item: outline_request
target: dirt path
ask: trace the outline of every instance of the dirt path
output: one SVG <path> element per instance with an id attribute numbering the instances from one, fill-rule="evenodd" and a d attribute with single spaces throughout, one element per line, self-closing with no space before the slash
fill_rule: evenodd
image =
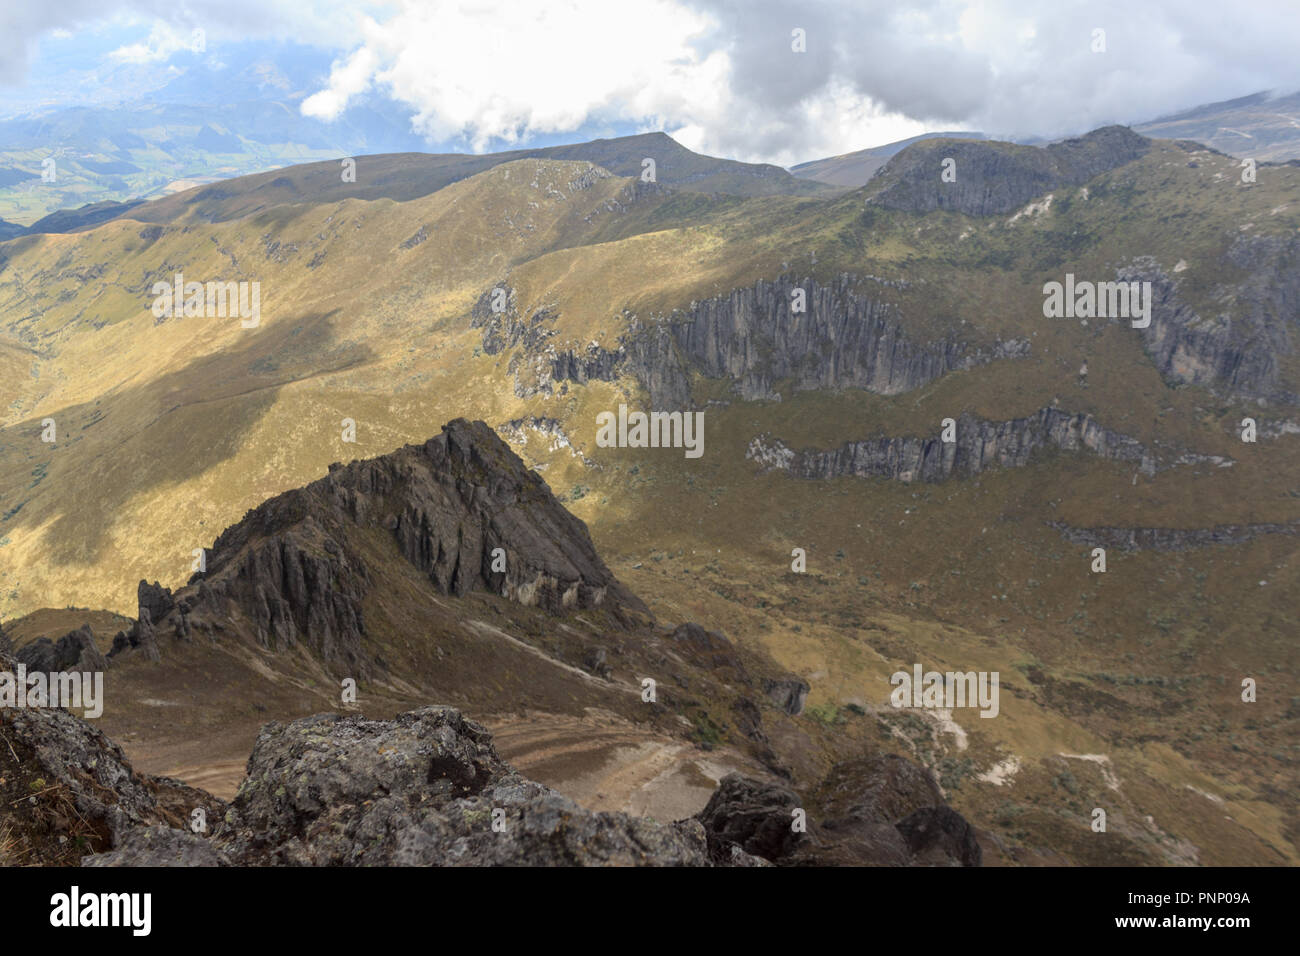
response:
<path id="1" fill-rule="evenodd" d="M 727 751 L 706 752 L 683 740 L 652 734 L 612 714 L 590 712 L 585 718 L 550 714 L 507 715 L 483 721 L 493 732 L 498 752 L 521 773 L 567 795 L 589 809 L 626 812 L 668 821 L 695 814 L 706 804 L 721 777 L 733 770 L 757 772 L 743 756 Z"/>

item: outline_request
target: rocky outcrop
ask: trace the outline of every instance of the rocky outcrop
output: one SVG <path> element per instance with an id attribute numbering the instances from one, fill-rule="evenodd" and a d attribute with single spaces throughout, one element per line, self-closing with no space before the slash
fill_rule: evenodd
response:
<path id="1" fill-rule="evenodd" d="M 931 774 L 924 768 L 897 755 L 887 754 L 842 762 L 833 769 L 821 786 L 820 797 L 823 815 L 829 820 L 844 823 L 853 821 L 894 824 L 920 808 L 939 806 L 944 803 L 942 792 Z"/>
<path id="2" fill-rule="evenodd" d="M 1071 413 L 1048 407 L 1024 418 L 994 423 L 965 415 L 956 420 L 955 441 L 943 442 L 939 433 L 928 437 L 880 438 L 851 442 L 832 450 L 807 449 L 796 451 L 768 435 L 755 437 L 745 455 L 766 470 L 783 470 L 798 478 L 823 480 L 842 476 L 881 477 L 906 481 L 938 482 L 951 477 L 975 475 L 993 466 L 1022 468 L 1036 454 L 1052 449 L 1068 452 L 1087 452 L 1102 458 L 1136 463 L 1144 472 L 1153 473 L 1157 468 L 1156 457 L 1135 439 L 1107 429 L 1087 414 Z"/>
<path id="3" fill-rule="evenodd" d="M 1287 535 L 1300 535 L 1300 524 L 1262 523 L 1237 525 L 1229 524 L 1206 528 L 1176 529 L 1153 527 L 1074 527 L 1055 521 L 1047 523 L 1067 540 L 1077 545 L 1134 551 L 1149 550 L 1162 552 L 1183 551 L 1214 545 L 1234 545 L 1244 543 L 1262 535 L 1278 534 Z"/>
<path id="4" fill-rule="evenodd" d="M 998 343 L 982 349 L 953 337 L 935 342 L 919 342 L 908 336 L 897 307 L 877 294 L 864 293 L 861 279 L 843 274 L 826 285 L 812 278 L 765 280 L 650 321 L 633 325 L 621 342 L 628 355 L 628 370 L 640 380 L 656 409 L 690 407 L 690 374 L 732 379 L 742 399 L 774 399 L 776 382 L 790 380 L 796 390 L 858 388 L 890 395 L 912 390 L 952 371 L 966 369 L 997 359 L 1027 355 L 1028 343 L 1020 340 Z M 797 288 L 803 291 L 806 312 L 793 312 Z"/>
<path id="5" fill-rule="evenodd" d="M 384 721 L 357 716 L 321 715 L 263 727 L 249 759 L 246 778 L 230 806 L 168 779 L 138 776 L 125 761 L 117 747 L 84 722 L 61 711 L 23 712 L 7 733 L 20 754 L 35 753 L 45 783 L 68 788 L 79 811 L 98 828 L 83 861 L 86 866 L 361 865 L 476 866 L 710 866 L 705 828 L 695 819 L 669 824 L 623 814 L 587 811 L 560 794 L 521 776 L 499 758 L 486 730 L 450 707 L 427 707 Z M 197 833 L 187 827 L 193 809 L 203 808 L 209 825 Z M 754 865 L 761 862 L 740 851 L 728 855 L 727 865 Z M 75 850 L 76 845 L 55 828 L 48 842 Z"/>
<path id="6" fill-rule="evenodd" d="M 906 333 L 898 308 L 880 294 L 904 283 L 843 274 L 826 285 L 813 278 L 765 280 L 665 315 L 642 319 L 627 313 L 628 328 L 613 349 L 593 341 L 580 348 L 557 348 L 549 342 L 557 315 L 550 306 L 537 309 L 525 320 L 512 291 L 500 285 L 482 295 L 471 312 L 471 327 L 484 329 L 482 349 L 490 355 L 516 348 L 509 365 L 516 395 L 552 394 L 570 382 L 612 381 L 625 372 L 639 380 L 655 409 L 691 408 L 691 375 L 730 379 L 744 399 L 773 399 L 777 382 L 790 380 L 796 389 L 860 388 L 887 395 L 912 390 L 946 373 L 1029 353 L 1027 340 L 1010 340 L 980 347 L 951 336 L 938 342 L 916 342 Z M 793 312 L 796 290 L 801 290 L 807 311 Z M 492 310 L 494 293 L 499 290 L 500 313 Z M 874 292 L 863 291 L 868 280 L 878 287 Z"/>
<path id="7" fill-rule="evenodd" d="M 212 841 L 193 832 L 162 826 L 144 826 L 129 830 L 118 842 L 115 848 L 107 852 L 86 857 L 83 861 L 84 866 L 95 868 L 128 867 L 214 867 L 231 865 L 229 857 L 215 846 Z"/>
<path id="8" fill-rule="evenodd" d="M 521 776 L 499 758 L 486 730 L 449 707 L 427 707 L 384 722 L 329 714 L 264 727 L 248 763 L 248 775 L 226 817 L 231 831 L 225 852 L 238 863 L 259 865 L 574 866 L 616 865 L 651 866 L 709 865 L 705 829 L 695 820 L 666 824 L 624 814 L 589 812 L 558 793 Z"/>
<path id="9" fill-rule="evenodd" d="M 128 630 L 119 632 L 115 637 L 108 655 L 110 658 L 126 650 L 135 650 L 151 662 L 158 662 L 161 658 L 154 622 L 164 620 L 176 607 L 171 591 L 157 582 L 151 583 L 141 580 L 137 588 L 137 619 Z M 178 633 L 189 635 L 188 622 L 182 614 L 181 620 L 174 625 Z"/>
<path id="10" fill-rule="evenodd" d="M 500 759 L 487 730 L 451 707 L 429 706 L 385 720 L 327 714 L 263 726 L 248 761 L 246 777 L 229 805 L 178 781 L 136 773 L 116 745 L 86 721 L 59 709 L 28 709 L 0 712 L 5 747 L 0 747 L 0 795 L 20 794 L 8 804 L 3 862 L 116 866 L 408 865 L 417 866 L 759 866 L 769 862 L 813 864 L 837 862 L 910 864 L 979 863 L 967 850 L 965 821 L 943 805 L 928 774 L 898 757 L 861 761 L 837 769 L 828 786 L 830 812 L 874 824 L 899 818 L 888 854 L 881 836 L 870 844 L 836 824 L 811 819 L 807 835 L 792 825 L 804 804 L 789 786 L 728 775 L 699 816 L 673 823 L 587 809 L 522 775 Z M 853 796 L 840 808 L 834 800 L 846 791 Z M 918 816 L 918 803 L 934 811 Z"/>
<path id="11" fill-rule="evenodd" d="M 482 349 L 486 354 L 495 355 L 504 350 L 522 345 L 529 350 L 535 350 L 549 337 L 555 334 L 554 330 L 546 327 L 548 322 L 553 322 L 557 314 L 546 308 L 536 309 L 526 321 L 519 313 L 516 291 L 504 282 L 481 294 L 471 310 L 470 328 L 483 328 Z"/>
<path id="12" fill-rule="evenodd" d="M 763 689 L 769 700 L 775 705 L 791 716 L 797 716 L 802 713 L 807 696 L 810 691 L 810 685 L 798 678 L 785 678 L 783 679 L 764 679 L 763 684 Z"/>
<path id="13" fill-rule="evenodd" d="M 810 830 L 809 839 L 791 862 L 799 865 L 832 863 L 843 864 L 859 860 L 876 865 L 902 866 L 911 865 L 982 865 L 978 845 L 972 853 L 964 844 L 917 838 L 911 835 L 918 822 L 937 812 L 966 824 L 963 818 L 945 804 L 942 793 L 932 775 L 927 770 L 897 755 L 881 755 L 842 762 L 834 767 L 816 794 L 818 827 Z"/>
<path id="14" fill-rule="evenodd" d="M 55 673 L 60 672 L 73 672 L 86 673 L 102 671 L 108 669 L 108 662 L 96 645 L 94 635 L 89 625 L 84 625 L 77 630 L 69 633 L 54 642 L 44 636 L 18 649 L 14 654 L 15 659 L 24 664 L 29 672 Z"/>
<path id="15" fill-rule="evenodd" d="M 696 816 L 705 826 L 713 859 L 726 859 L 729 850 L 739 850 L 779 865 L 978 866 L 983 862 L 974 831 L 961 815 L 947 806 L 937 785 L 926 770 L 900 757 L 889 755 L 843 762 L 834 768 L 813 799 L 807 802 L 787 786 L 764 782 L 733 773 L 723 779 L 704 810 Z M 794 825 L 798 818 L 805 824 L 802 830 Z"/>
<path id="16" fill-rule="evenodd" d="M 114 850 L 135 828 L 153 826 L 184 828 L 198 808 L 212 821 L 219 821 L 226 807 L 219 799 L 174 780 L 135 773 L 119 748 L 91 723 L 60 708 L 0 709 L 0 726 L 6 746 L 0 746 L 0 794 L 5 796 L 6 845 L 0 855 L 13 855 L 6 863 L 37 864 L 75 864 L 81 853 Z M 18 661 L 0 656 L 0 669 L 12 672 Z"/>
<path id="17" fill-rule="evenodd" d="M 222 534 L 207 553 L 206 570 L 175 593 L 141 582 L 136 626 L 115 638 L 112 655 L 137 647 L 152 657 L 168 639 L 189 640 L 200 634 L 216 640 L 227 628 L 246 629 L 264 647 L 281 649 L 303 644 L 339 672 L 358 677 L 372 676 L 377 664 L 363 648 L 365 629 L 363 602 L 374 582 L 359 533 L 378 529 L 390 536 L 401 556 L 426 576 L 439 593 L 461 596 L 472 590 L 486 590 L 515 601 L 552 610 L 603 607 L 628 620 L 649 618 L 644 605 L 617 581 L 596 552 L 585 525 L 559 504 L 541 478 L 529 469 L 488 426 L 459 419 L 448 424 L 437 437 L 378 458 L 331 466 L 329 476 L 263 503 Z"/>
<path id="18" fill-rule="evenodd" d="M 151 584 L 142 580 L 139 584 L 137 590 L 137 603 L 141 612 L 147 611 L 151 620 L 163 620 L 175 606 L 175 602 L 169 589 L 162 586 L 156 581 Z"/>
<path id="19" fill-rule="evenodd" d="M 902 150 L 878 171 L 872 182 L 881 186 L 867 201 L 880 207 L 918 213 L 947 210 L 973 216 L 1006 214 L 1061 186 L 1079 186 L 1097 176 L 1141 157 L 1150 147 L 1150 141 L 1124 127 L 1112 126 L 1042 148 L 979 140 L 922 140 Z M 942 178 L 944 159 L 953 159 L 955 180 L 945 182 Z"/>
<path id="20" fill-rule="evenodd" d="M 517 397 L 526 398 L 539 394 L 551 395 L 558 391 L 564 395 L 570 382 L 584 385 L 592 381 L 614 381 L 625 355 L 622 349 L 607 350 L 592 341 L 583 349 L 558 349 L 548 343 L 532 351 L 525 347 L 512 356 L 508 369 L 514 384 L 513 390 Z"/>
<path id="21" fill-rule="evenodd" d="M 795 829 L 793 811 L 801 807 L 801 800 L 794 791 L 783 785 L 755 780 L 737 773 L 731 773 L 724 777 L 706 806 L 697 816 L 707 832 L 714 857 L 719 858 L 720 849 L 732 845 L 769 861 L 776 861 L 791 854 L 804 834 Z"/>
<path id="22" fill-rule="evenodd" d="M 920 808 L 896 825 L 917 862 L 923 865 L 944 865 L 979 866 L 982 861 L 982 852 L 974 830 L 964 818 L 949 806 Z"/>
<path id="23" fill-rule="evenodd" d="M 483 328 L 482 349 L 486 354 L 495 355 L 510 349 L 517 349 L 508 366 L 516 396 L 524 398 L 539 394 L 552 395 L 558 386 L 565 387 L 565 383 L 585 384 L 594 380 L 613 381 L 626 354 L 621 348 L 606 350 L 593 341 L 581 349 L 558 349 L 547 341 L 557 333 L 553 326 L 558 314 L 549 307 L 538 308 L 526 319 L 519 313 L 516 292 L 503 284 L 483 293 L 471 310 L 471 328 Z"/>
<path id="24" fill-rule="evenodd" d="M 750 677 L 733 643 L 722 633 L 708 630 L 691 621 L 677 626 L 667 637 L 678 656 L 697 667 L 717 673 L 730 674 L 744 683 L 751 683 Z"/>
<path id="25" fill-rule="evenodd" d="M 551 453 L 563 448 L 590 468 L 594 464 L 580 451 L 573 446 L 562 424 L 558 419 L 546 417 L 529 416 L 505 422 L 498 426 L 498 432 L 510 442 L 520 444 L 525 442 L 529 433 L 537 434 L 549 439 Z"/>
<path id="26" fill-rule="evenodd" d="M 1243 235 L 1234 240 L 1220 265 L 1223 274 L 1243 276 L 1238 280 L 1218 285 L 1207 300 L 1227 305 L 1216 315 L 1200 315 L 1182 297 L 1179 282 L 1149 257 L 1140 257 L 1116 272 L 1122 281 L 1148 281 L 1152 283 L 1152 315 L 1150 325 L 1141 331 L 1145 350 L 1162 375 L 1170 382 L 1214 388 L 1238 397 L 1270 399 L 1300 405 L 1297 383 L 1282 381 L 1282 360 L 1292 352 L 1300 316 L 1300 239 Z"/>

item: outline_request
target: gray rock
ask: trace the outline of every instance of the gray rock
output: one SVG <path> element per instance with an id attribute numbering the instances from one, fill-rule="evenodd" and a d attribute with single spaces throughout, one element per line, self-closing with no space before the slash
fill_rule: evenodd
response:
<path id="1" fill-rule="evenodd" d="M 822 817 L 830 821 L 861 821 L 893 825 L 917 809 L 942 805 L 944 801 L 940 790 L 932 775 L 924 768 L 897 755 L 882 755 L 843 762 L 834 767 L 822 785 L 823 798 Z"/>
<path id="2" fill-rule="evenodd" d="M 152 620 L 163 620 L 175 605 L 171 591 L 157 582 L 151 584 L 142 580 L 138 584 L 137 595 L 138 607 L 149 612 Z"/>
<path id="3" fill-rule="evenodd" d="M 211 820 L 220 820 L 226 805 L 205 793 L 168 778 L 136 774 L 118 746 L 89 722 L 60 708 L 5 709 L 2 716 L 6 746 L 0 746 L 0 775 L 27 782 L 32 817 L 11 810 L 17 831 L 15 835 L 25 842 L 32 862 L 67 862 L 47 825 L 38 823 L 43 819 L 77 820 L 80 836 L 93 852 L 116 849 L 131 830 L 148 825 L 183 826 L 194 808 L 203 808 Z M 0 658 L 0 669 L 12 670 L 17 662 L 12 658 Z M 15 754 L 20 759 L 16 765 L 11 763 Z"/>
<path id="4" fill-rule="evenodd" d="M 1025 418 L 999 422 L 984 421 L 965 414 L 956 420 L 955 442 L 944 442 L 938 432 L 932 436 L 886 437 L 850 442 L 832 450 L 792 450 L 777 438 L 764 435 L 752 440 L 746 454 L 765 470 L 783 470 L 798 478 L 822 480 L 841 476 L 880 477 L 908 481 L 938 482 L 957 475 L 971 476 L 996 465 L 1004 468 L 1025 466 L 1034 455 L 1053 449 L 1068 452 L 1086 452 L 1105 459 L 1133 462 L 1148 474 L 1157 470 L 1156 456 L 1137 440 L 1102 426 L 1089 414 L 1071 413 L 1049 407 Z"/>
<path id="5" fill-rule="evenodd" d="M 815 863 L 841 865 L 854 863 L 887 866 L 911 866 L 953 862 L 953 857 L 944 855 L 953 845 L 934 836 L 935 826 L 964 838 L 965 819 L 944 804 L 942 794 L 930 771 L 897 755 L 881 755 L 837 764 L 820 788 L 818 827 L 813 841 L 792 862 L 800 866 Z M 979 865 L 978 846 L 973 857 L 968 853 L 959 860 L 967 865 Z"/>
<path id="6" fill-rule="evenodd" d="M 961 815 L 947 806 L 919 808 L 896 825 L 919 865 L 960 866 L 981 866 L 982 852 L 973 829 Z"/>
<path id="7" fill-rule="evenodd" d="M 891 395 L 915 389 L 949 372 L 1027 353 L 1027 342 L 998 343 L 985 350 L 951 336 L 936 342 L 918 342 L 906 333 L 898 308 L 883 298 L 887 285 L 865 293 L 863 277 L 841 275 L 828 285 L 809 277 L 798 279 L 783 277 L 692 304 L 658 321 L 632 323 L 622 343 L 628 357 L 628 370 L 642 382 L 654 408 L 685 408 L 690 406 L 690 375 L 697 372 L 711 378 L 730 378 L 743 399 L 772 399 L 776 382 L 789 379 L 797 390 L 855 388 Z M 806 292 L 806 313 L 792 313 L 792 292 L 798 287 Z"/>
<path id="8" fill-rule="evenodd" d="M 936 783 L 926 770 L 900 757 L 889 755 L 838 764 L 821 786 L 812 807 L 788 787 L 732 773 L 723 779 L 705 808 L 697 816 L 708 834 L 710 854 L 715 861 L 728 861 L 733 848 L 782 866 L 883 866 L 980 865 L 980 851 L 972 829 L 960 815 L 945 805 Z M 805 808 L 806 834 L 792 830 L 793 809 Z"/>
<path id="9" fill-rule="evenodd" d="M 43 637 L 19 648 L 14 654 L 15 658 L 24 664 L 29 672 L 55 673 L 60 672 L 99 672 L 108 669 L 108 662 L 102 653 L 98 650 L 92 630 L 87 624 L 77 630 L 65 635 L 55 642 Z"/>
<path id="10" fill-rule="evenodd" d="M 871 182 L 880 186 L 868 201 L 881 207 L 923 214 L 940 209 L 978 216 L 1008 213 L 1061 186 L 1080 186 L 1096 176 L 1139 158 L 1150 149 L 1150 141 L 1125 127 L 1111 126 L 1043 148 L 975 140 L 924 140 L 906 147 L 881 168 Z M 955 182 L 942 181 L 942 160 L 948 158 L 955 160 Z"/>
<path id="11" fill-rule="evenodd" d="M 841 816 L 802 835 L 792 828 L 792 810 L 804 804 L 789 787 L 729 774 L 699 817 L 672 823 L 584 809 L 568 798 L 523 777 L 500 759 L 486 730 L 450 707 L 428 707 L 385 720 L 327 714 L 263 726 L 248 762 L 246 777 L 231 805 L 169 778 L 140 776 L 126 762 L 120 749 L 85 721 L 60 710 L 17 710 L 5 719 L 5 763 L 14 754 L 19 764 L 3 768 L 38 801 L 55 792 L 53 812 L 20 819 L 19 845 L 29 861 L 67 863 L 73 851 L 87 866 L 361 865 L 522 866 L 761 866 L 774 861 L 790 865 L 847 865 L 979 864 L 973 833 L 961 817 L 940 804 L 904 816 L 896 827 L 883 819 L 935 798 L 935 785 L 924 771 L 897 757 L 843 765 L 828 785 L 830 813 Z M 185 829 L 194 809 L 203 808 L 212 831 L 204 836 Z"/>
<path id="12" fill-rule="evenodd" d="M 654 409 L 673 410 L 692 407 L 690 377 L 697 373 L 713 378 L 730 378 L 743 399 L 775 399 L 774 383 L 789 378 L 799 390 L 853 387 L 889 395 L 914 389 L 950 371 L 970 368 L 994 359 L 1020 357 L 1028 352 L 1027 341 L 996 342 L 984 349 L 951 337 L 934 343 L 915 342 L 906 335 L 897 307 L 881 296 L 897 281 L 842 274 L 828 285 L 813 278 L 782 277 L 691 304 L 689 308 L 644 320 L 627 313 L 628 329 L 611 350 L 592 342 L 580 349 L 558 349 L 549 342 L 557 315 L 551 308 L 540 308 L 526 320 L 519 314 L 512 290 L 503 313 L 490 311 L 492 290 L 485 291 L 471 313 L 471 327 L 483 328 L 483 348 L 489 355 L 518 348 L 509 365 L 516 395 L 554 394 L 556 383 L 585 384 L 593 380 L 614 381 L 624 371 L 639 379 Z M 793 314 L 791 306 L 794 288 L 805 290 L 807 313 Z M 868 278 L 875 283 L 872 293 L 861 291 Z"/>
<path id="13" fill-rule="evenodd" d="M 1170 552 L 1222 544 L 1234 545 L 1244 543 L 1262 535 L 1300 535 L 1300 522 L 1288 524 L 1274 523 L 1260 523 L 1240 525 L 1228 524 L 1204 528 L 1176 529 L 1153 527 L 1102 527 L 1084 528 L 1053 521 L 1046 523 L 1072 543 L 1092 547 L 1114 548 L 1126 551 L 1148 550 Z"/>
<path id="14" fill-rule="evenodd" d="M 724 777 L 706 806 L 697 816 L 707 833 L 714 856 L 729 853 L 729 846 L 737 846 L 749 854 L 774 862 L 791 854 L 803 835 L 793 829 L 793 810 L 802 806 L 799 796 L 787 787 L 750 778 L 736 772 Z"/>
<path id="15" fill-rule="evenodd" d="M 902 867 L 915 865 L 915 861 L 903 837 L 894 825 L 856 820 L 839 820 L 810 829 L 809 836 L 785 863 L 794 866 L 865 866 Z"/>
<path id="16" fill-rule="evenodd" d="M 191 832 L 159 826 L 133 828 L 125 834 L 114 850 L 84 857 L 82 863 L 86 867 L 113 867 L 136 866 L 161 867 L 213 867 L 230 865 L 229 859 L 208 840 Z"/>
<path id="17" fill-rule="evenodd" d="M 1281 376 L 1283 358 L 1293 353 L 1300 313 L 1300 239 L 1259 236 L 1239 236 L 1221 261 L 1208 264 L 1232 279 L 1215 286 L 1205 298 L 1226 310 L 1216 315 L 1201 315 L 1183 299 L 1179 280 L 1162 270 L 1153 258 L 1143 257 L 1116 271 L 1122 281 L 1151 281 L 1153 306 L 1150 325 L 1141 332 L 1145 350 L 1161 374 L 1172 383 L 1210 387 L 1238 397 L 1268 398 L 1289 404 L 1300 404 L 1300 395 L 1283 387 Z"/>
<path id="18" fill-rule="evenodd" d="M 247 776 L 226 818 L 236 833 L 231 853 L 238 862 L 303 865 L 708 865 L 705 829 L 695 820 L 668 825 L 619 813 L 593 813 L 537 783 L 526 780 L 500 760 L 485 729 L 448 707 L 427 707 L 383 722 L 328 714 L 263 728 L 250 757 Z"/>
<path id="19" fill-rule="evenodd" d="M 791 677 L 780 679 L 764 679 L 763 684 L 764 692 L 772 703 L 792 716 L 798 716 L 803 710 L 810 687 L 807 683 L 797 678 Z"/>

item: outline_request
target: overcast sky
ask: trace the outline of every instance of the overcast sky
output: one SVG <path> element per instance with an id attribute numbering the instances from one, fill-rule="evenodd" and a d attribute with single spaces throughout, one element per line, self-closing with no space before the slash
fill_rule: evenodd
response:
<path id="1" fill-rule="evenodd" d="M 60 36 L 112 36 L 94 55 L 110 63 L 135 63 L 161 70 L 201 27 L 211 48 L 252 38 L 290 39 L 324 48 L 334 57 L 334 69 L 302 103 L 303 112 L 328 122 L 357 94 L 380 93 L 410 107 L 415 127 L 435 147 L 483 151 L 601 126 L 630 131 L 663 129 L 694 150 L 741 159 L 788 164 L 873 146 L 930 130 L 973 129 L 1007 137 L 1061 136 L 1113 122 L 1138 122 L 1189 107 L 1267 89 L 1290 92 L 1300 89 L 1300 0 L 918 0 L 790 3 L 767 0 L 478 0 L 459 3 L 424 0 L 366 3 L 300 0 L 0 0 L 0 97 L 48 80 L 56 60 L 46 53 Z M 805 51 L 795 52 L 795 31 L 803 31 Z"/>

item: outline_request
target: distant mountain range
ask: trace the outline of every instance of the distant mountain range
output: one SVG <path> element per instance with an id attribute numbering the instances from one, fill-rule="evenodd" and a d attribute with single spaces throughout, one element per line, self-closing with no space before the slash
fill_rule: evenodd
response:
<path id="1" fill-rule="evenodd" d="M 426 143 L 411 128 L 409 110 L 377 93 L 358 99 L 337 121 L 327 124 L 300 114 L 300 104 L 328 72 L 329 61 L 307 47 L 273 53 L 263 44 L 249 44 L 227 51 L 222 62 L 181 55 L 181 73 L 159 87 L 142 90 L 133 102 L 36 111 L 0 121 L 0 240 L 32 232 L 65 232 L 102 220 L 113 209 L 102 204 L 156 198 L 207 183 L 311 162 L 363 156 L 395 169 L 390 154 L 421 153 L 398 162 L 403 175 L 436 187 L 502 162 L 525 157 L 590 160 L 620 175 L 640 174 L 639 136 L 609 137 L 576 144 L 542 143 L 532 148 L 485 154 L 425 153 Z M 678 146 L 659 173 L 659 182 L 698 191 L 738 195 L 813 195 L 865 185 L 888 159 L 915 142 L 936 138 L 985 139 L 984 132 L 955 131 L 926 134 L 863 150 L 798 164 L 790 169 L 704 157 Z M 1149 136 L 1194 140 L 1230 155 L 1276 162 L 1300 158 L 1300 95 L 1258 94 L 1200 107 L 1132 127 Z M 42 182 L 42 162 L 54 158 L 56 181 Z M 314 174 L 318 185 L 331 178 L 328 161 Z M 143 85 L 145 73 L 115 80 Z"/>
<path id="2" fill-rule="evenodd" d="M 222 221 L 285 203 L 350 198 L 409 200 L 432 193 L 452 183 L 500 165 L 526 158 L 592 162 L 620 176 L 642 177 L 644 159 L 654 159 L 653 179 L 646 187 L 670 186 L 691 192 L 737 196 L 822 196 L 835 194 L 840 190 L 824 183 L 797 178 L 778 166 L 721 159 L 695 154 L 661 132 L 584 143 L 481 155 L 409 153 L 368 155 L 356 158 L 356 181 L 345 181 L 337 159 L 269 171 L 242 178 L 239 188 L 232 190 L 226 182 L 218 182 L 158 199 L 141 208 L 141 200 L 122 202 L 109 200 L 48 214 L 27 228 L 0 220 L 0 240 L 26 234 L 73 232 L 131 213 L 134 217 L 151 222 L 173 221 L 183 215 L 210 222 Z"/>
<path id="3" fill-rule="evenodd" d="M 1196 141 L 1231 156 L 1274 162 L 1300 160 L 1300 93 L 1277 96 L 1262 92 L 1247 97 L 1201 106 L 1166 117 L 1134 125 L 1134 131 L 1153 137 Z M 795 176 L 841 187 L 854 188 L 864 185 L 891 157 L 907 146 L 926 139 L 988 139 L 987 134 L 971 131 L 958 131 L 925 134 L 885 145 L 792 166 L 790 171 Z M 1039 140 L 1027 140 L 1032 145 L 1045 145 Z"/>
<path id="4" fill-rule="evenodd" d="M 790 168 L 790 172 L 797 177 L 845 188 L 856 188 L 863 185 L 892 157 L 911 144 L 929 139 L 943 138 L 987 140 L 984 133 L 955 131 L 924 134 L 884 145 L 824 159 L 799 164 Z"/>
<path id="5" fill-rule="evenodd" d="M 1300 159 L 1300 92 L 1278 97 L 1262 92 L 1237 99 L 1201 106 L 1135 126 L 1136 131 L 1154 137 L 1191 140 L 1202 143 L 1226 154 L 1240 158 L 1250 157 L 1259 161 L 1282 162 Z"/>

